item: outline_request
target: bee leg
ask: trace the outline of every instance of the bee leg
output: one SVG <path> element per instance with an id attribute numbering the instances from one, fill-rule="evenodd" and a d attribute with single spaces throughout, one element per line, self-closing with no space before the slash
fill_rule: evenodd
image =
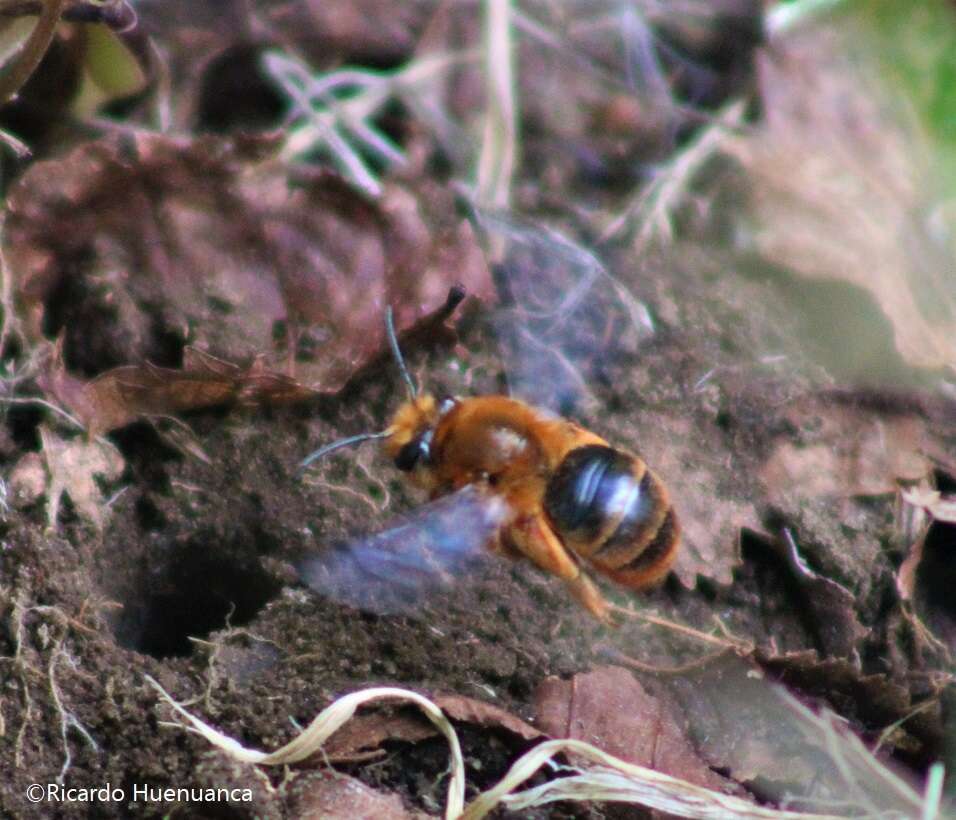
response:
<path id="1" fill-rule="evenodd" d="M 564 580 L 573 598 L 599 620 L 608 624 L 613 624 L 609 606 L 598 588 L 582 570 L 579 564 L 563 545 L 542 515 L 521 516 L 508 527 L 503 541 L 522 554 L 543 570 Z"/>

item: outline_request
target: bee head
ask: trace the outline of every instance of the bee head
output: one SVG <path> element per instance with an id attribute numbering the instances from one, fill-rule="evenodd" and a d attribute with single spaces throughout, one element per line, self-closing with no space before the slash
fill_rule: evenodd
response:
<path id="1" fill-rule="evenodd" d="M 385 439 L 384 446 L 385 452 L 393 461 L 397 469 L 407 472 L 413 471 L 416 467 L 426 465 L 430 457 L 430 450 L 435 427 L 439 418 L 439 406 L 434 396 L 427 394 L 420 394 L 409 401 L 402 404 L 395 414 L 389 427 L 391 434 Z"/>
<path id="2" fill-rule="evenodd" d="M 399 470 L 410 473 L 421 467 L 427 467 L 430 461 L 432 440 L 435 428 L 441 418 L 456 402 L 452 399 L 444 399 L 439 403 L 433 395 L 420 393 L 405 364 L 394 327 L 392 311 L 389 307 L 385 313 L 386 337 L 408 391 L 409 399 L 400 406 L 388 428 L 380 432 L 364 433 L 341 439 L 318 449 L 305 458 L 299 465 L 300 472 L 317 460 L 342 448 L 373 439 L 384 439 L 384 449 Z M 450 312 L 464 297 L 461 288 L 455 288 L 450 292 L 446 307 Z M 427 485 L 427 476 L 419 470 L 417 474 Z"/>

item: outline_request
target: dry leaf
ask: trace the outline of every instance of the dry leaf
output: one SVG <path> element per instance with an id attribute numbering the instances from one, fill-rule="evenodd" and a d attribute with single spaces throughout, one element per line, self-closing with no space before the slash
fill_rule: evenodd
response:
<path id="1" fill-rule="evenodd" d="M 687 719 L 669 696 L 650 694 L 626 668 L 601 667 L 568 680 L 551 677 L 540 683 L 535 695 L 536 722 L 552 737 L 583 740 L 621 759 L 714 789 L 727 789 L 728 783 L 712 771 L 699 756 L 694 746 L 687 738 Z"/>
<path id="2" fill-rule="evenodd" d="M 451 720 L 482 727 L 503 730 L 515 735 L 526 741 L 536 740 L 542 737 L 544 732 L 532 726 L 506 710 L 488 703 L 459 695 L 443 695 L 432 698 Z"/>
<path id="3" fill-rule="evenodd" d="M 788 498 L 825 496 L 846 497 L 896 493 L 900 481 L 917 481 L 932 473 L 933 464 L 925 454 L 930 438 L 925 420 L 914 413 L 889 412 L 884 408 L 870 408 L 852 402 L 852 395 L 837 400 L 822 394 L 809 396 L 790 405 L 781 415 L 787 426 L 799 431 L 799 441 L 782 437 L 778 439 L 761 469 L 760 477 L 772 502 L 779 503 Z"/>
<path id="4" fill-rule="evenodd" d="M 368 201 L 332 174 L 320 173 L 292 188 L 281 166 L 262 164 L 245 144 L 212 137 L 186 139 L 140 134 L 125 140 L 106 139 L 86 144 L 63 157 L 33 164 L 11 193 L 5 239 L 16 295 L 34 336 L 63 332 L 66 355 L 72 369 L 96 373 L 107 362 L 137 366 L 144 361 L 168 361 L 170 341 L 184 340 L 230 362 L 260 359 L 260 390 L 284 393 L 286 386 L 265 377 L 294 367 L 298 383 L 333 392 L 384 345 L 383 316 L 387 305 L 394 307 L 397 327 L 409 327 L 445 298 L 451 284 L 461 283 L 469 293 L 492 302 L 495 296 L 487 266 L 470 228 L 455 214 L 453 192 L 441 187 L 415 192 L 391 186 L 380 201 Z M 125 384 L 101 384 L 101 390 L 154 388 L 155 379 L 143 371 L 120 374 Z M 44 323 L 52 300 L 58 305 L 56 327 Z M 285 347 L 276 331 L 285 323 Z M 69 215 L 71 230 L 61 230 Z"/>
<path id="5" fill-rule="evenodd" d="M 43 454 L 51 477 L 48 489 L 47 516 L 49 527 L 56 527 L 61 499 L 64 493 L 68 495 L 78 514 L 101 530 L 105 520 L 105 500 L 96 480 L 97 475 L 109 481 L 117 479 L 123 471 L 125 463 L 118 450 L 108 441 L 101 439 L 88 440 L 81 438 L 64 440 L 43 425 L 39 426 Z"/>
<path id="6" fill-rule="evenodd" d="M 870 630 L 861 624 L 858 617 L 856 597 L 847 588 L 833 580 L 813 571 L 801 556 L 798 546 L 791 532 L 786 529 L 783 539 L 773 539 L 769 542 L 787 567 L 798 590 L 807 628 L 812 631 L 825 657 L 844 658 L 857 667 L 860 665 L 859 649 L 863 640 L 870 635 Z"/>
<path id="7" fill-rule="evenodd" d="M 660 679 L 681 705 L 699 752 L 705 760 L 762 798 L 774 802 L 785 800 L 791 809 L 818 810 L 822 806 L 844 806 L 849 800 L 883 808 L 899 805 L 899 793 L 892 782 L 874 773 L 869 752 L 862 758 L 832 732 L 849 734 L 844 723 L 835 726 L 831 717 L 824 721 L 810 712 L 778 686 L 768 681 L 764 672 L 747 661 L 729 654 L 684 674 Z M 864 678 L 852 665 L 842 660 L 818 662 L 814 653 L 794 653 L 785 657 L 798 668 L 798 655 L 822 673 L 817 679 L 822 693 L 840 700 L 839 707 L 868 707 L 870 698 L 879 698 L 893 685 L 884 679 Z M 798 687 L 811 680 L 786 677 L 787 682 Z"/>
<path id="8" fill-rule="evenodd" d="M 634 443 L 641 455 L 666 482 L 682 528 L 682 543 L 673 570 L 684 586 L 693 590 L 699 576 L 728 586 L 733 580 L 733 570 L 741 562 L 740 533 L 743 528 L 758 532 L 763 528 L 757 509 L 742 487 L 732 456 L 721 446 L 715 446 L 708 440 L 703 440 L 691 419 L 663 416 L 653 421 L 654 436 Z"/>
<path id="9" fill-rule="evenodd" d="M 255 359 L 249 367 L 243 368 L 192 348 L 186 348 L 183 369 L 161 368 L 151 364 L 129 365 L 112 369 L 89 381 L 80 380 L 65 371 L 61 356 L 57 354 L 40 381 L 41 386 L 61 404 L 70 409 L 93 436 L 124 426 L 144 416 L 174 415 L 191 410 L 237 402 L 245 404 L 274 404 L 304 401 L 317 394 L 286 375 L 266 370 L 260 359 Z"/>
<path id="10" fill-rule="evenodd" d="M 843 281 L 870 295 L 892 325 L 897 351 L 912 366 L 935 368 L 956 365 L 956 307 L 949 281 L 951 249 L 937 238 L 944 229 L 931 223 L 947 216 L 930 201 L 933 168 L 929 144 L 905 102 L 896 98 L 882 79 L 877 59 L 851 40 L 855 33 L 843 34 L 829 27 L 816 26 L 776 41 L 757 62 L 763 122 L 734 144 L 733 152 L 751 175 L 757 248 L 772 262 L 805 277 Z M 842 316 L 847 347 L 866 337 L 868 300 L 861 297 L 859 314 Z"/>
<path id="11" fill-rule="evenodd" d="M 946 681 L 938 682 L 919 703 L 914 702 L 911 691 L 884 674 L 864 674 L 857 664 L 839 658 L 823 659 L 812 649 L 773 655 L 757 650 L 757 660 L 781 682 L 807 696 L 824 698 L 845 718 L 881 730 L 900 722 L 893 744 L 910 753 L 924 748 L 931 755 L 941 747 L 943 731 L 939 694 Z"/>
<path id="12" fill-rule="evenodd" d="M 932 520 L 951 524 L 956 523 L 956 497 L 944 496 L 938 491 L 929 489 L 928 484 L 901 491 L 901 499 L 905 511 L 917 514 L 908 516 L 915 519 L 911 524 L 911 528 L 903 535 L 909 535 L 908 552 L 897 572 L 895 585 L 902 601 L 912 601 L 916 587 L 917 574 L 923 561 L 926 541 L 930 528 L 927 516 Z"/>
<path id="13" fill-rule="evenodd" d="M 302 820 L 411 820 L 415 816 L 406 811 L 399 796 L 382 792 L 372 788 L 352 777 L 332 771 L 310 773 L 298 779 L 291 790 L 291 815 Z"/>
<path id="14" fill-rule="evenodd" d="M 316 762 L 321 765 L 325 759 L 334 762 L 370 759 L 384 754 L 382 743 L 397 741 L 413 743 L 439 735 L 433 724 L 416 713 L 383 709 L 358 714 L 333 734 L 323 746 L 322 754 L 316 757 Z"/>
<path id="15" fill-rule="evenodd" d="M 333 761 L 362 760 L 384 753 L 381 747 L 383 743 L 392 741 L 416 742 L 439 735 L 434 725 L 415 711 L 383 708 L 357 715 L 335 733 L 323 747 L 323 757 Z M 493 705 L 460 695 L 438 695 L 431 699 L 450 720 L 482 728 L 502 731 L 514 735 L 524 741 L 532 741 L 544 737 L 543 732 L 503 709 Z"/>

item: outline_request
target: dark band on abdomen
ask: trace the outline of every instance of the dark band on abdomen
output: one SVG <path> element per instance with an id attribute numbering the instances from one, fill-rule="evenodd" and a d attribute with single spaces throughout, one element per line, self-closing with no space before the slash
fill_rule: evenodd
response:
<path id="1" fill-rule="evenodd" d="M 543 503 L 546 514 L 565 545 L 612 578 L 628 586 L 637 587 L 649 585 L 665 575 L 674 559 L 679 535 L 679 525 L 663 484 L 639 458 L 605 445 L 588 445 L 571 451 L 564 459 L 548 483 Z"/>

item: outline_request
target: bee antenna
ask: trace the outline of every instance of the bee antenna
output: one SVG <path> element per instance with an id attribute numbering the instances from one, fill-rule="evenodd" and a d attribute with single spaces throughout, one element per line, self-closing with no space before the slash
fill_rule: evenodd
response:
<path id="1" fill-rule="evenodd" d="M 404 361 L 398 342 L 394 326 L 393 313 L 391 306 L 386 309 L 385 317 L 387 338 L 393 355 L 399 367 L 402 377 L 405 382 L 411 399 L 414 400 L 418 393 L 418 389 L 411 377 Z"/>
<path id="2" fill-rule="evenodd" d="M 328 444 L 316 450 L 300 462 L 297 472 L 301 473 L 312 463 L 330 453 L 342 448 L 365 441 L 369 440 L 385 438 L 392 434 L 392 428 L 383 431 L 371 433 L 365 433 L 351 436 Z"/>

